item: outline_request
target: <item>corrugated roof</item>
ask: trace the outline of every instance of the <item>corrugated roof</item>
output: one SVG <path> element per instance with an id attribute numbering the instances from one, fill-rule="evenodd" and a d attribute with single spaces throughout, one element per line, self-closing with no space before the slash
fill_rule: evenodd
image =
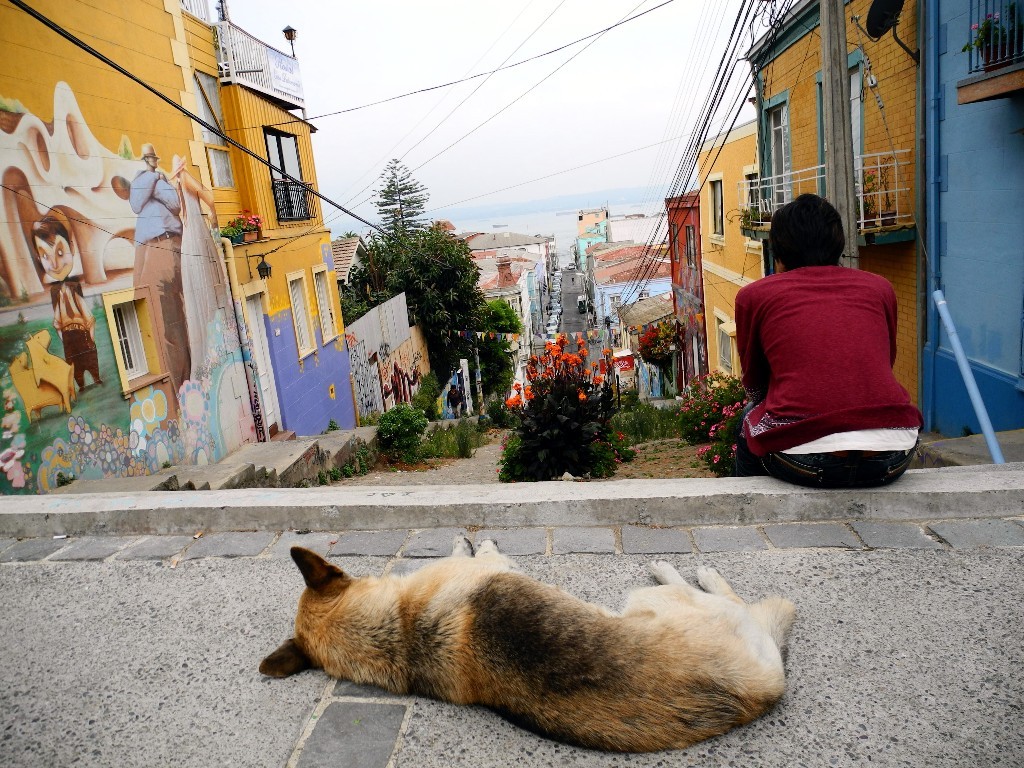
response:
<path id="1" fill-rule="evenodd" d="M 553 240 L 553 236 L 535 235 L 527 235 L 511 232 L 502 232 L 498 233 L 488 233 L 476 234 L 464 239 L 472 251 L 481 250 L 488 250 L 500 248 L 521 246 L 544 243 Z"/>
<path id="2" fill-rule="evenodd" d="M 633 326 L 651 324 L 672 316 L 674 311 L 673 306 L 672 294 L 669 292 L 638 301 L 634 303 L 620 307 L 618 312 L 620 320 L 624 325 Z"/>

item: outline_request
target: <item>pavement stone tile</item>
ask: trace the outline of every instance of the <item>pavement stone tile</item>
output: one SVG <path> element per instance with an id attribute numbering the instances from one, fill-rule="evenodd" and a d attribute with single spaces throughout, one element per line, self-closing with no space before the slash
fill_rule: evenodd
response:
<path id="1" fill-rule="evenodd" d="M 692 547 L 689 536 L 686 531 L 677 529 L 668 529 L 648 528 L 633 526 L 623 526 L 621 530 L 622 548 L 624 554 L 692 553 Z"/>
<path id="2" fill-rule="evenodd" d="M 956 549 L 966 549 L 1008 546 L 1024 546 L 1024 528 L 1009 520 L 991 519 L 987 520 L 960 520 L 929 523 L 931 530 Z"/>
<path id="3" fill-rule="evenodd" d="M 910 523 L 882 523 L 863 521 L 852 522 L 852 527 L 868 546 L 874 548 L 899 549 L 942 549 L 941 545 L 929 537 L 919 525 Z"/>
<path id="4" fill-rule="evenodd" d="M 0 563 L 39 561 L 43 559 L 66 546 L 69 542 L 65 539 L 39 538 L 20 540 L 0 554 Z"/>
<path id="5" fill-rule="evenodd" d="M 0 552 L 2 552 L 12 545 L 17 543 L 17 539 L 13 538 L 0 538 Z"/>
<path id="6" fill-rule="evenodd" d="M 210 557 L 251 557 L 260 554 L 273 540 L 276 534 L 269 532 L 230 532 L 208 534 L 195 541 L 185 554 L 187 560 Z"/>
<path id="7" fill-rule="evenodd" d="M 134 544 L 128 547 L 116 556 L 115 560 L 157 560 L 169 558 L 181 551 L 193 541 L 192 536 L 152 536 Z"/>
<path id="8" fill-rule="evenodd" d="M 552 550 L 553 554 L 574 554 L 585 553 L 608 554 L 615 552 L 615 542 L 614 531 L 610 528 L 585 528 L 565 527 L 567 528 L 554 528 Z"/>
<path id="9" fill-rule="evenodd" d="M 270 550 L 270 555 L 274 557 L 290 558 L 290 551 L 292 546 L 300 546 L 326 557 L 333 544 L 338 538 L 339 534 L 319 532 L 301 533 L 294 531 L 285 531 Z"/>
<path id="10" fill-rule="evenodd" d="M 768 545 L 759 533 L 756 528 L 749 526 L 742 527 L 718 527 L 694 528 L 692 531 L 697 548 L 703 552 L 751 551 L 768 549 Z"/>
<path id="11" fill-rule="evenodd" d="M 130 543 L 136 541 L 139 537 L 85 537 L 71 540 L 67 548 L 55 554 L 51 559 L 63 561 L 95 561 L 104 560 L 113 555 Z"/>
<path id="12" fill-rule="evenodd" d="M 408 536 L 408 530 L 382 530 L 380 531 L 361 531 L 342 533 L 330 551 L 331 556 L 363 555 L 378 556 L 393 556 L 397 553 Z"/>
<path id="13" fill-rule="evenodd" d="M 383 768 L 387 765 L 399 734 L 406 711 L 405 705 L 352 702 L 332 702 L 322 714 L 305 744 L 298 761 L 299 768 L 335 768 L 340 765 L 349 768 Z"/>
<path id="14" fill-rule="evenodd" d="M 488 539 L 494 540 L 500 552 L 508 556 L 539 555 L 545 554 L 547 550 L 547 530 L 543 528 L 527 528 L 525 529 L 503 529 L 481 530 L 475 536 L 474 542 L 476 546 Z"/>
<path id="15" fill-rule="evenodd" d="M 857 536 L 843 525 L 836 523 L 791 523 L 764 526 L 764 532 L 773 545 L 779 548 L 804 548 L 833 547 L 861 549 L 862 545 Z"/>
<path id="16" fill-rule="evenodd" d="M 332 697 L 339 698 L 347 696 L 365 698 L 390 698 L 399 699 L 403 698 L 401 694 L 396 694 L 381 688 L 371 685 L 362 685 L 346 680 L 337 680 Z"/>
<path id="17" fill-rule="evenodd" d="M 430 564 L 428 560 L 420 558 L 413 559 L 394 559 L 389 575 L 396 576 L 405 576 L 415 572 Z"/>
<path id="18" fill-rule="evenodd" d="M 452 554 L 454 537 L 461 535 L 466 535 L 466 530 L 462 528 L 437 528 L 417 532 L 410 538 L 403 551 L 403 557 L 414 558 L 446 557 Z"/>

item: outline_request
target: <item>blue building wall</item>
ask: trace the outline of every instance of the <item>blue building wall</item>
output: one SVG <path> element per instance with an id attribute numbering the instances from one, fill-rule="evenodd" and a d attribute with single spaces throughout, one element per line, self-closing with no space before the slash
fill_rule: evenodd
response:
<path id="1" fill-rule="evenodd" d="M 350 382 L 350 364 L 343 334 L 324 346 L 320 327 L 313 327 L 317 343 L 316 351 L 299 361 L 291 310 L 287 308 L 270 317 L 265 316 L 267 335 L 277 387 L 283 429 L 294 431 L 298 435 L 317 435 L 324 431 L 332 418 L 341 429 L 353 429 L 356 425 Z"/>
<path id="2" fill-rule="evenodd" d="M 928 343 L 924 346 L 922 407 L 928 428 L 956 437 L 965 429 L 980 431 L 945 331 L 941 330 L 930 293 L 941 287 L 995 430 L 1024 428 L 1024 361 L 1022 357 L 1022 324 L 1024 320 L 1024 217 L 1019 206 L 1024 197 L 1024 94 L 989 101 L 957 105 L 957 82 L 968 76 L 968 54 L 960 50 L 970 33 L 968 4 L 960 0 L 929 0 L 925 12 L 937 11 L 937 27 L 926 31 L 926 65 L 935 62 L 935 81 L 926 81 L 923 103 L 937 105 L 928 115 L 929 155 L 934 171 L 927 186 L 937 223 L 932 232 L 928 280 Z"/>

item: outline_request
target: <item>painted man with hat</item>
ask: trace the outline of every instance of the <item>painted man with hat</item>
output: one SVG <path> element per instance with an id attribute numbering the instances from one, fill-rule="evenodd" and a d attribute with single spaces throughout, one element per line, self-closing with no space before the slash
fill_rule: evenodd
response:
<path id="1" fill-rule="evenodd" d="M 131 182 L 129 201 L 133 211 L 138 215 L 135 232 L 136 253 L 135 257 L 134 282 L 135 288 L 150 287 L 160 304 L 160 313 L 155 313 L 165 351 L 165 359 L 175 390 L 190 376 L 190 358 L 187 326 L 185 316 L 181 266 L 182 222 L 180 218 L 181 202 L 178 190 L 158 167 L 160 159 L 151 143 L 144 143 L 142 147 L 142 159 L 145 164 Z"/>

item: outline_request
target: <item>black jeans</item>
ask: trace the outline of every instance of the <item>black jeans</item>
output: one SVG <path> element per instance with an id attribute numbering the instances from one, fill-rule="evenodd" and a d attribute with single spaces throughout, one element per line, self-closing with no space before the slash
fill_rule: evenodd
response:
<path id="1" fill-rule="evenodd" d="M 798 454 L 773 453 L 762 457 L 755 456 L 750 450 L 744 437 L 740 435 L 737 441 L 734 476 L 769 476 L 802 486 L 825 488 L 868 487 L 885 485 L 898 479 L 910 465 L 916 453 L 916 448 L 907 450 L 882 452 L 866 451 L 843 451 L 841 455 L 832 453 Z"/>

